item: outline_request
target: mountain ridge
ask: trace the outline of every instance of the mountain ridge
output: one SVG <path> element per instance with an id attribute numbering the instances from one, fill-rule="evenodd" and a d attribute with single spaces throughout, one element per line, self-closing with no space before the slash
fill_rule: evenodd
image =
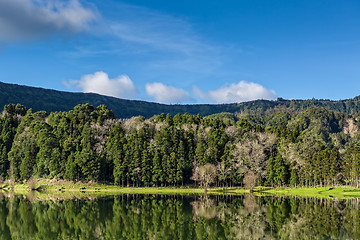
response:
<path id="1" fill-rule="evenodd" d="M 268 110 L 280 106 L 296 110 L 302 110 L 312 106 L 317 106 L 349 114 L 354 114 L 360 112 L 360 96 L 344 100 L 318 100 L 314 99 L 308 100 L 288 100 L 280 98 L 277 100 L 256 100 L 238 103 L 216 104 L 164 104 L 139 100 L 130 100 L 101 95 L 96 93 L 91 93 L 69 92 L 30 86 L 0 82 L 0 104 L 2 107 L 8 104 L 20 104 L 37 111 L 43 110 L 47 112 L 68 111 L 74 108 L 75 105 L 88 103 L 96 107 L 97 106 L 103 104 L 114 111 L 115 115 L 119 118 L 127 118 L 140 115 L 148 118 L 154 115 L 165 113 L 173 115 L 186 113 L 205 116 L 224 112 L 228 112 L 233 114 L 245 111 L 256 114 L 263 114 Z"/>

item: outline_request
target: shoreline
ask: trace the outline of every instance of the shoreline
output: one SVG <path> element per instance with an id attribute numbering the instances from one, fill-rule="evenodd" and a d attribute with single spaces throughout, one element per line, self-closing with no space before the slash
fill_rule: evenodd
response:
<path id="1" fill-rule="evenodd" d="M 25 195 L 32 192 L 39 194 L 63 195 L 67 193 L 78 195 L 94 195 L 98 196 L 103 195 L 138 194 L 167 194 L 172 195 L 176 194 L 193 195 L 191 194 L 200 195 L 205 193 L 204 188 L 183 186 L 181 187 L 124 187 L 94 182 L 75 182 L 63 180 L 55 180 L 39 179 L 29 187 L 30 184 L 20 183 L 15 183 L 13 190 L 9 184 L 3 184 L 1 185 L 0 193 L 7 193 L 12 192 Z M 360 198 L 360 188 L 358 188 L 347 186 L 337 186 L 333 187 L 300 187 L 296 188 L 286 187 L 279 187 L 275 188 L 269 187 L 255 187 L 252 194 L 259 196 L 291 196 L 308 197 L 331 198 Z M 251 190 L 241 187 L 210 187 L 206 190 L 208 195 L 240 195 L 249 194 Z"/>

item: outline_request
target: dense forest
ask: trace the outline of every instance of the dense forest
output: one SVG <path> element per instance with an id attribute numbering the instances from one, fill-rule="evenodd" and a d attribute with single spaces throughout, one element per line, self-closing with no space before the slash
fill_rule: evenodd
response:
<path id="1" fill-rule="evenodd" d="M 159 114 L 147 119 L 141 116 L 124 119 L 115 118 L 113 111 L 102 105 L 95 108 L 89 104 L 77 105 L 72 111 L 47 113 L 43 111 L 36 112 L 21 105 L 10 104 L 5 106 L 0 118 L 0 173 L 2 178 L 23 181 L 32 177 L 100 181 L 123 186 L 176 186 L 197 184 L 194 174 L 202 165 L 211 164 L 216 170 L 215 186 L 240 186 L 250 178 L 259 185 L 274 186 L 305 186 L 343 184 L 358 186 L 360 178 L 360 148 L 359 115 L 351 115 L 315 106 L 293 112 L 292 108 L 282 107 L 274 108 L 260 114 L 250 114 L 246 111 L 238 113 L 235 119 L 232 114 L 224 113 L 203 117 L 199 115 L 181 114 Z"/>
<path id="2" fill-rule="evenodd" d="M 225 112 L 227 112 L 235 118 L 239 112 L 246 112 L 249 114 L 264 114 L 271 109 L 284 107 L 293 111 L 302 111 L 310 107 L 314 106 L 349 114 L 354 114 L 360 112 L 360 96 L 350 99 L 334 101 L 330 100 L 319 100 L 315 99 L 305 100 L 286 100 L 279 97 L 276 101 L 262 100 L 258 100 L 246 102 L 226 104 L 191 104 L 187 105 L 175 104 L 169 105 L 143 101 L 121 99 L 92 93 L 80 93 L 66 92 L 40 88 L 11 84 L 0 82 L 0 107 L 10 104 L 20 104 L 31 108 L 35 111 L 45 111 L 49 113 L 59 111 L 69 111 L 79 104 L 84 104 L 88 103 L 96 107 L 103 104 L 112 110 L 117 118 L 128 118 L 140 115 L 148 118 L 162 113 L 174 115 L 187 113 L 204 116 Z"/>

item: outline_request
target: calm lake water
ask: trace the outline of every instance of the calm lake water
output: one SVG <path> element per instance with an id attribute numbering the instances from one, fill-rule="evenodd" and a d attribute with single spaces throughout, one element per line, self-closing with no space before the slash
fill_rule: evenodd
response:
<path id="1" fill-rule="evenodd" d="M 0 239 L 172 239 L 307 239 L 360 239 L 360 222 L 359 199 L 343 200 L 303 198 L 257 197 L 251 195 L 241 196 L 215 196 L 203 197 L 183 196 L 122 195 L 118 196 L 87 200 L 41 201 L 30 199 L 24 196 L 0 197 Z"/>

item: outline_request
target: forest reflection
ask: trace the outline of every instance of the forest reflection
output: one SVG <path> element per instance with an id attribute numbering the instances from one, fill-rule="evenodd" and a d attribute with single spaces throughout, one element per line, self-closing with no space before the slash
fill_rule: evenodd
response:
<path id="1" fill-rule="evenodd" d="M 342 200 L 332 199 L 284 197 L 257 197 L 253 195 L 237 196 L 193 196 L 175 195 L 171 196 L 161 195 L 122 195 L 89 200 L 76 200 L 40 201 L 27 196 L 1 195 L 0 204 L 0 239 L 360 239 L 360 222 L 359 199 L 352 199 Z"/>

